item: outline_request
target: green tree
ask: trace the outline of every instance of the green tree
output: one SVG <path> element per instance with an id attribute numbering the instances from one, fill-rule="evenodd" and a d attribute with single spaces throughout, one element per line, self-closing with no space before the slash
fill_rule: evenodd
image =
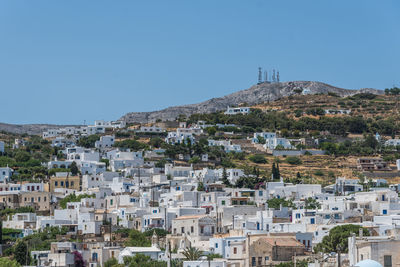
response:
<path id="1" fill-rule="evenodd" d="M 149 146 L 150 145 L 155 148 L 159 148 L 165 143 L 164 140 L 159 137 L 153 137 L 155 138 L 151 138 L 149 142 Z"/>
<path id="2" fill-rule="evenodd" d="M 369 147 L 375 150 L 377 147 L 379 143 L 378 142 L 375 137 L 371 134 L 367 135 L 367 136 L 364 141 L 364 145 L 367 147 Z"/>
<path id="3" fill-rule="evenodd" d="M 291 199 L 286 200 L 285 198 L 273 198 L 268 200 L 267 199 L 268 208 L 279 209 L 280 207 L 281 204 L 283 206 L 281 207 L 297 208 Z"/>
<path id="4" fill-rule="evenodd" d="M 79 202 L 84 198 L 95 198 L 95 194 L 90 195 L 85 193 L 78 196 L 73 193 L 74 194 L 70 194 L 59 201 L 59 204 L 61 208 L 65 209 L 68 202 Z"/>
<path id="5" fill-rule="evenodd" d="M 28 253 L 28 249 L 26 243 L 21 240 L 19 240 L 16 245 L 14 251 L 15 258 L 18 263 L 22 265 L 28 265 L 30 262 L 30 258 Z"/>
<path id="6" fill-rule="evenodd" d="M 182 253 L 185 257 L 185 259 L 189 261 L 193 261 L 197 260 L 202 256 L 202 252 L 198 249 L 193 247 L 187 247 Z"/>
<path id="7" fill-rule="evenodd" d="M 78 175 L 79 171 L 78 167 L 75 161 L 73 161 L 70 166 L 71 174 L 74 176 Z"/>
<path id="8" fill-rule="evenodd" d="M 215 135 L 215 134 L 217 131 L 216 127 L 208 127 L 207 126 L 206 131 L 208 134 L 208 135 L 212 136 Z"/>
<path id="9" fill-rule="evenodd" d="M 188 163 L 192 163 L 195 164 L 200 162 L 200 157 L 196 156 L 192 157 L 188 162 Z"/>
<path id="10" fill-rule="evenodd" d="M 272 165 L 272 176 L 274 180 L 279 179 L 280 179 L 280 175 L 279 164 L 274 162 Z"/>
<path id="11" fill-rule="evenodd" d="M 31 157 L 29 153 L 25 151 L 18 151 L 15 155 L 15 160 L 18 162 L 25 162 L 29 161 Z"/>
<path id="12" fill-rule="evenodd" d="M 138 247 L 150 247 L 151 245 L 151 241 L 141 232 L 134 229 L 131 229 L 129 233 L 129 238 L 125 245 L 127 246 Z"/>
<path id="13" fill-rule="evenodd" d="M 231 184 L 228 178 L 228 175 L 225 167 L 224 166 L 222 173 L 222 180 L 223 184 L 229 187 L 231 186 Z"/>
<path id="14" fill-rule="evenodd" d="M 95 142 L 99 140 L 100 140 L 100 136 L 95 134 L 93 135 L 86 136 L 80 137 L 80 138 L 77 143 L 78 146 L 81 146 L 87 148 L 94 148 L 95 146 Z"/>
<path id="15" fill-rule="evenodd" d="M 4 257 L 0 257 L 0 266 L 9 267 L 18 267 L 22 266 L 15 260 L 12 260 Z"/>
<path id="16" fill-rule="evenodd" d="M 261 136 L 257 136 L 258 143 L 261 144 L 265 144 L 266 143 L 266 139 L 265 138 Z"/>
<path id="17" fill-rule="evenodd" d="M 114 258 L 111 258 L 105 262 L 104 263 L 104 267 L 113 267 L 118 265 L 118 260 Z"/>
<path id="18" fill-rule="evenodd" d="M 167 263 L 166 262 L 156 261 L 151 259 L 150 256 L 147 256 L 143 254 L 137 254 L 134 256 L 129 257 L 125 257 L 123 258 L 124 262 L 124 266 L 131 267 L 166 267 L 167 265 Z"/>
<path id="19" fill-rule="evenodd" d="M 305 209 L 319 209 L 321 206 L 321 204 L 315 199 L 311 197 L 310 197 L 306 199 L 305 200 Z"/>
<path id="20" fill-rule="evenodd" d="M 202 192 L 200 191 L 205 191 L 204 185 L 203 182 L 199 182 L 197 187 L 197 191 Z"/>
<path id="21" fill-rule="evenodd" d="M 340 249 L 341 252 L 346 253 L 348 252 L 348 239 L 353 233 L 357 235 L 359 234 L 359 229 L 363 229 L 363 236 L 369 236 L 369 231 L 361 226 L 352 224 L 348 224 L 344 225 L 337 226 L 331 229 L 328 235 L 324 237 L 321 243 L 317 244 L 314 248 L 315 252 L 322 252 L 327 253 L 336 252 Z"/>

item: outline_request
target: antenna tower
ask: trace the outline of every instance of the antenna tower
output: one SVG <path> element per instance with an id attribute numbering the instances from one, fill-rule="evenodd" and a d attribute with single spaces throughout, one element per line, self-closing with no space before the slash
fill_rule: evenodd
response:
<path id="1" fill-rule="evenodd" d="M 262 83 L 262 68 L 260 67 L 257 69 L 259 70 L 258 73 L 258 84 Z"/>
<path id="2" fill-rule="evenodd" d="M 272 82 L 276 82 L 276 78 L 275 69 L 273 69 Z"/>

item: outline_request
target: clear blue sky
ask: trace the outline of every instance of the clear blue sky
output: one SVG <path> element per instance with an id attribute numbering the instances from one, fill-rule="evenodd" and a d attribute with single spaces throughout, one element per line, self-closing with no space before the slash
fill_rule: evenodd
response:
<path id="1" fill-rule="evenodd" d="M 0 122 L 15 123 L 42 123 L 79 124 L 86 120 L 89 124 L 96 119 L 114 120 L 130 111 L 151 111 L 173 105 L 194 103 L 250 87 L 257 81 L 257 68 L 261 66 L 268 69 L 279 68 L 283 81 L 296 80 L 316 80 L 347 88 L 375 87 L 380 89 L 399 84 L 400 40 L 400 1 L 351 1 L 347 0 L 323 1 L 218 0 L 189 1 L 185 0 L 135 1 L 131 0 L 105 1 L 96 0 L 56 1 L 13 0 L 0 2 Z"/>

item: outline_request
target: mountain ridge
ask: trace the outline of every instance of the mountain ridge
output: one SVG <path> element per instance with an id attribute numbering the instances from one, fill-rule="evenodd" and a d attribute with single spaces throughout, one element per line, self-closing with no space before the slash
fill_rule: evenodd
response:
<path id="1" fill-rule="evenodd" d="M 245 103 L 250 106 L 259 104 L 265 102 L 272 101 L 295 94 L 299 92 L 310 94 L 321 94 L 334 93 L 342 97 L 349 96 L 360 93 L 384 94 L 382 90 L 370 88 L 352 89 L 346 89 L 333 86 L 322 82 L 312 81 L 289 81 L 291 82 L 267 83 L 261 83 L 254 85 L 247 89 L 242 90 L 220 97 L 213 98 L 199 103 L 177 106 L 173 106 L 160 110 L 148 112 L 131 112 L 126 114 L 120 118 L 128 123 L 144 123 L 155 122 L 158 118 L 164 121 L 169 120 L 173 120 L 181 114 L 188 116 L 197 113 L 210 113 L 220 111 L 225 109 L 229 106 L 234 106 Z"/>

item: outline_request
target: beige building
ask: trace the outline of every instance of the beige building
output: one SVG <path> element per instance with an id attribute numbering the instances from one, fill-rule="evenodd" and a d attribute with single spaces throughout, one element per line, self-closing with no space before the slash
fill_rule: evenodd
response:
<path id="1" fill-rule="evenodd" d="M 167 236 L 167 242 L 170 242 L 172 249 L 178 249 L 178 251 L 181 251 L 188 247 L 195 247 L 201 250 L 207 250 L 209 247 L 209 239 L 212 237 L 216 230 L 216 219 L 207 215 L 189 215 L 179 217 L 172 220 L 172 234 Z"/>
<path id="2" fill-rule="evenodd" d="M 0 195 L 0 209 L 2 209 L 9 208 L 14 209 L 19 207 L 19 201 L 18 194 L 3 194 L 5 195 Z"/>
<path id="3" fill-rule="evenodd" d="M 360 261 L 370 259 L 378 262 L 385 267 L 400 266 L 400 241 L 394 237 L 388 236 L 380 236 L 356 237 L 354 234 L 351 238 L 350 236 L 348 241 L 349 253 L 349 260 L 350 266 L 353 266 Z"/>
<path id="4" fill-rule="evenodd" d="M 21 207 L 30 206 L 34 208 L 35 210 L 40 211 L 49 211 L 50 209 L 51 194 L 48 192 L 41 192 L 35 191 L 33 192 L 25 192 L 20 194 L 19 197 L 19 206 Z"/>
<path id="5" fill-rule="evenodd" d="M 50 209 L 51 194 L 48 192 L 44 192 L 35 191 L 31 192 L 26 192 L 15 194 L 0 195 L 0 207 L 6 208 L 10 208 L 15 209 L 21 207 L 33 207 L 37 211 L 49 211 Z"/>
<path id="6" fill-rule="evenodd" d="M 198 236 L 211 237 L 215 232 L 216 227 L 216 223 L 215 219 L 209 216 L 205 215 L 190 215 L 188 216 L 182 216 L 177 218 L 172 221 L 172 233 L 175 235 L 180 235 L 185 234 L 191 236 Z"/>
<path id="7" fill-rule="evenodd" d="M 79 191 L 80 189 L 80 184 L 81 180 L 79 176 L 68 176 L 64 177 L 51 177 L 50 180 L 50 192 L 54 193 L 56 189 L 67 189 Z"/>
<path id="8" fill-rule="evenodd" d="M 245 266 L 253 266 L 257 267 L 275 265 L 284 262 L 291 261 L 294 256 L 300 256 L 305 255 L 306 248 L 303 244 L 296 240 L 296 238 L 292 236 L 270 236 L 263 234 L 265 235 L 249 235 L 247 239 L 248 244 L 247 265 Z"/>

